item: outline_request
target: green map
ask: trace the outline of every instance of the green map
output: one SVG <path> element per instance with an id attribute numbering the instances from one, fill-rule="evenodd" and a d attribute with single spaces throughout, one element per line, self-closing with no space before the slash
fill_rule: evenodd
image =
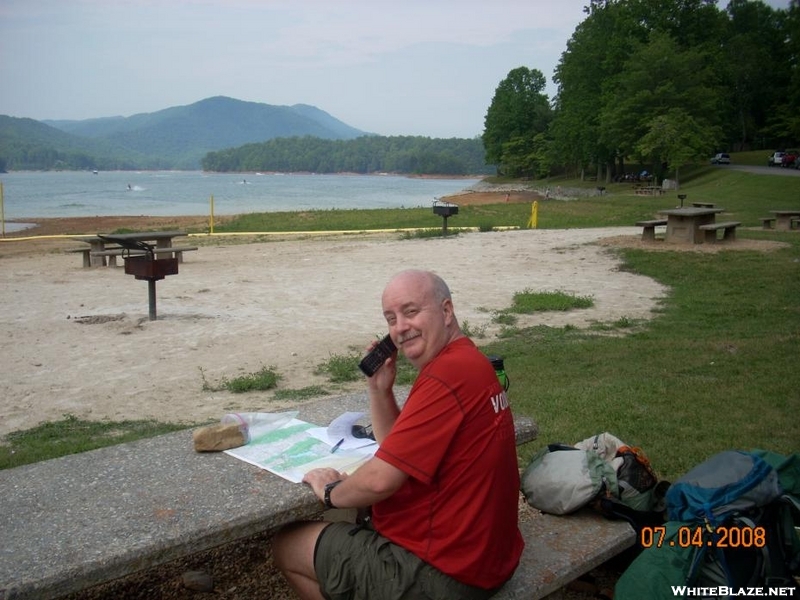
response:
<path id="1" fill-rule="evenodd" d="M 331 445 L 314 437 L 310 432 L 318 426 L 293 418 L 289 423 L 277 429 L 268 428 L 260 433 L 256 426 L 250 430 L 251 440 L 247 445 L 225 451 L 230 455 L 267 470 L 290 481 L 300 483 L 307 472 L 313 469 L 326 467 L 350 473 L 372 456 L 375 447 L 352 450 L 341 450 L 331 454 Z"/>

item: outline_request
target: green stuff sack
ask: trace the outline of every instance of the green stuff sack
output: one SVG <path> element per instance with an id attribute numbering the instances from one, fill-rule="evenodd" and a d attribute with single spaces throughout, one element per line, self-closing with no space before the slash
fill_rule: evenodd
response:
<path id="1" fill-rule="evenodd" d="M 607 491 L 616 496 L 618 492 L 616 473 L 614 467 L 600 456 L 597 452 L 584 450 L 562 444 L 550 444 L 535 455 L 523 474 L 521 484 L 523 493 L 529 505 L 546 513 L 560 515 L 571 513 L 586 505 L 603 493 Z"/>

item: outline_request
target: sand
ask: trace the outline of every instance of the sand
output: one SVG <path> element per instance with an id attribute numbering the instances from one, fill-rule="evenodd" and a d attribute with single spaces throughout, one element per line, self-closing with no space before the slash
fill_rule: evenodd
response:
<path id="1" fill-rule="evenodd" d="M 499 329 L 492 321 L 493 312 L 510 307 L 514 293 L 526 290 L 559 291 L 595 299 L 593 308 L 525 317 L 518 324 L 586 327 L 595 322 L 649 319 L 668 290 L 651 279 L 620 270 L 614 247 L 642 244 L 638 227 L 574 230 L 524 230 L 462 234 L 444 239 L 406 240 L 395 234 L 306 237 L 253 242 L 250 238 L 190 238 L 199 251 L 187 253 L 179 273 L 157 283 L 157 320 L 148 320 L 147 283 L 125 274 L 123 267 L 83 268 L 80 255 L 64 252 L 83 244 L 65 238 L 0 243 L 0 436 L 68 415 L 94 420 L 148 418 L 192 424 L 218 418 L 230 411 L 271 411 L 292 404 L 275 401 L 273 391 L 239 394 L 215 390 L 222 381 L 270 367 L 281 375 L 278 389 L 297 389 L 317 385 L 333 394 L 364 389 L 362 382 L 336 386 L 315 371 L 332 356 L 360 352 L 372 338 L 387 331 L 380 310 L 380 293 L 391 275 L 405 268 L 431 269 L 445 278 L 452 290 L 458 319 L 472 331 L 486 334 L 478 343 L 490 341 Z M 111 231 L 117 219 L 42 220 L 39 227 L 27 233 Z M 186 226 L 203 218 L 136 218 L 137 226 Z M 481 202 L 480 195 L 472 194 L 465 201 Z M 511 201 L 529 201 L 521 195 Z"/>

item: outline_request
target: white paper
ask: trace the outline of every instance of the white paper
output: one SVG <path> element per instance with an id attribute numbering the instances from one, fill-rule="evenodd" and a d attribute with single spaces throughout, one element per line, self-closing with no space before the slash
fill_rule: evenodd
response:
<path id="1" fill-rule="evenodd" d="M 353 426 L 366 414 L 363 412 L 346 412 L 333 420 L 327 429 L 327 438 L 332 447 L 341 441 L 342 442 L 336 451 L 363 448 L 369 446 L 377 445 L 375 441 L 369 438 L 356 438 L 352 433 Z"/>

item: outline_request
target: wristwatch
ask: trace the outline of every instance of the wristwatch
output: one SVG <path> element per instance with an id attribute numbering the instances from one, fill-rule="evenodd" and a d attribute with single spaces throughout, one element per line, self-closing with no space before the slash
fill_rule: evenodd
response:
<path id="1" fill-rule="evenodd" d="M 323 502 L 326 509 L 332 509 L 337 508 L 332 502 L 330 496 L 333 489 L 342 482 L 342 480 L 338 480 L 325 485 Z"/>

